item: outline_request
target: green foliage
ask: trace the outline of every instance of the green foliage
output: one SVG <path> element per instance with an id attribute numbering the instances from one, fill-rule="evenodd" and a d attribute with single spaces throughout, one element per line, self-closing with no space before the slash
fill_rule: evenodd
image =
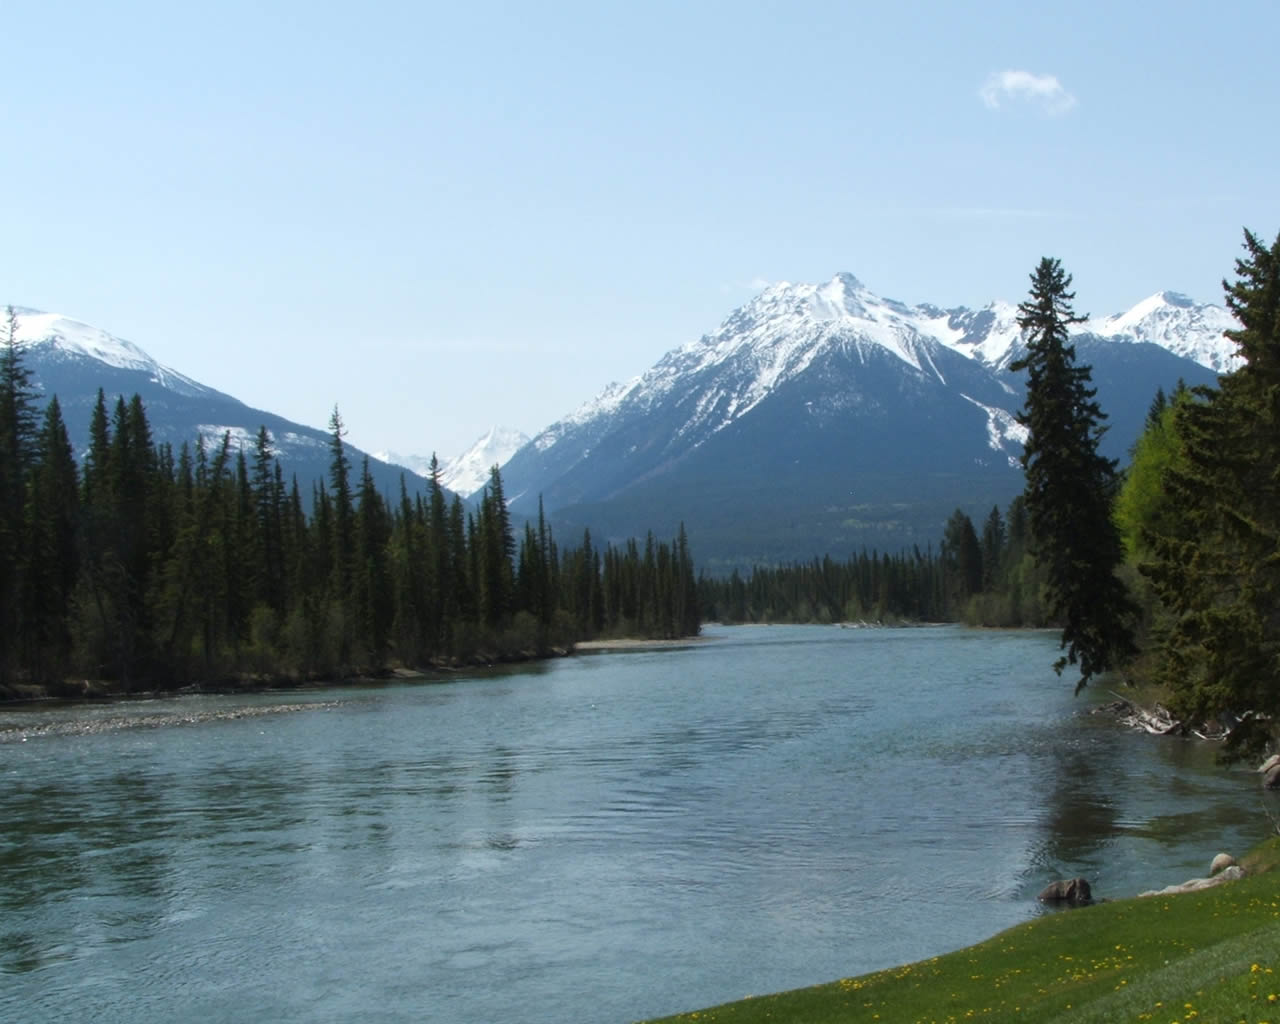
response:
<path id="1" fill-rule="evenodd" d="M 740 1001 L 664 1019 L 669 1024 L 764 1024 L 818 1024 L 872 1020 L 885 1024 L 913 1024 L 920 1021 L 1056 1022 L 1060 1024 L 1110 1024 L 1115 1021 L 1266 1022 L 1280 1018 L 1280 875 L 1272 871 L 1197 893 L 1119 901 L 1048 915 L 1008 930 L 983 943 L 942 956 L 828 984 Z"/>
<path id="2" fill-rule="evenodd" d="M 1033 275 L 1029 300 L 1020 304 L 1018 321 L 1028 350 L 1010 369 L 1027 372 L 1027 399 L 1018 421 L 1029 430 L 1022 461 L 1026 476 L 1026 504 L 1036 558 L 1046 571 L 1048 606 L 1062 625 L 1063 655 L 1054 666 L 1059 673 L 1069 664 L 1081 666 L 1077 691 L 1095 675 L 1117 665 L 1134 653 L 1130 622 L 1136 611 L 1116 571 L 1124 558 L 1120 538 L 1110 512 L 1117 484 L 1114 462 L 1098 453 L 1105 417 L 1094 398 L 1088 366 L 1076 365 L 1074 347 L 1069 341 L 1069 327 L 1084 320 L 1072 311 L 1071 279 L 1056 260 L 1044 258 Z"/>
<path id="3" fill-rule="evenodd" d="M 1194 399 L 1176 403 L 1172 424 L 1178 451 L 1160 477 L 1166 494 L 1162 514 L 1143 522 L 1142 543 L 1152 556 L 1142 569 L 1151 581 L 1168 621 L 1156 647 L 1156 677 L 1174 691 L 1177 710 L 1191 720 L 1219 719 L 1229 723 L 1242 719 L 1230 735 L 1228 752 L 1234 756 L 1259 750 L 1272 738 L 1271 720 L 1280 712 L 1280 238 L 1269 248 L 1246 230 L 1243 258 L 1236 260 L 1237 281 L 1225 284 L 1227 304 L 1243 327 L 1227 334 L 1238 345 L 1245 365 L 1220 379 L 1220 387 L 1195 389 Z"/>
<path id="4" fill-rule="evenodd" d="M 560 550 L 542 515 L 517 548 L 496 466 L 468 530 L 460 499 L 447 509 L 436 465 L 425 497 L 411 498 L 403 482 L 395 506 L 376 490 L 366 459 L 353 493 L 340 416 L 333 410 L 329 486 L 317 486 L 310 520 L 304 514 L 296 480 L 288 494 L 267 430 L 260 430 L 250 453 L 233 449 L 229 433 L 211 453 L 201 438 L 178 452 L 153 444 L 141 400 L 118 399 L 111 417 L 99 392 L 83 472 L 78 472 L 55 397 L 37 433 L 27 423 L 19 352 L 10 344 L 0 375 L 10 385 L 1 470 L 21 485 L 5 491 L 3 605 L 15 643 L 5 645 L 0 692 L 19 693 L 33 684 L 59 685 L 68 675 L 110 680 L 123 690 L 238 679 L 299 679 L 383 671 L 393 664 L 414 666 L 527 658 L 565 649 L 578 639 L 623 631 L 666 638 L 697 633 L 700 624 L 694 567 L 683 528 L 675 541 L 597 550 L 587 535 L 581 548 Z"/>
<path id="5" fill-rule="evenodd" d="M 971 519 L 958 508 L 949 519 L 944 532 L 942 544 L 942 558 L 948 602 L 955 607 L 963 607 L 971 595 L 976 594 L 983 590 L 984 569 L 982 551 Z"/>
<path id="6" fill-rule="evenodd" d="M 698 600 L 708 618 L 727 623 L 752 622 L 847 622 L 942 621 L 950 617 L 944 594 L 944 568 L 940 556 L 931 549 L 924 553 L 916 549 L 893 556 L 864 550 L 842 563 L 827 557 L 780 567 L 756 566 L 745 581 L 735 569 L 727 579 L 701 578 L 698 582 Z"/>
<path id="7" fill-rule="evenodd" d="M 16 312 L 9 306 L 4 333 L 4 347 L 0 355 L 0 636 L 19 640 L 18 644 L 7 642 L 0 646 L 0 685 L 12 678 L 16 670 L 15 647 L 30 646 L 32 626 L 24 621 L 22 581 L 28 552 L 24 545 L 25 501 L 35 458 L 36 443 L 34 393 L 30 370 L 24 366 L 16 338 Z"/>
<path id="8" fill-rule="evenodd" d="M 698 580 L 699 602 L 709 618 L 724 622 L 919 622 L 964 621 L 973 625 L 1007 627 L 1047 625 L 1052 621 L 1046 603 L 1045 572 L 1028 551 L 1030 537 L 1024 498 L 1014 498 L 1005 517 L 995 507 L 987 517 L 980 542 L 969 517 L 958 508 L 949 519 L 939 551 L 914 549 L 894 556 L 864 551 L 841 564 L 827 557 L 780 567 L 756 567 L 745 581 L 735 569 L 728 578 Z"/>
<path id="9" fill-rule="evenodd" d="M 1115 506 L 1115 520 L 1121 535 L 1126 555 L 1129 559 L 1142 559 L 1150 554 L 1148 538 L 1167 531 L 1173 511 L 1164 483 L 1168 474 L 1179 460 L 1182 446 L 1178 433 L 1174 428 L 1177 402 L 1190 400 L 1189 394 L 1185 393 L 1172 404 L 1163 401 L 1153 406 L 1144 431 L 1134 446 L 1132 461 L 1125 475 Z"/>

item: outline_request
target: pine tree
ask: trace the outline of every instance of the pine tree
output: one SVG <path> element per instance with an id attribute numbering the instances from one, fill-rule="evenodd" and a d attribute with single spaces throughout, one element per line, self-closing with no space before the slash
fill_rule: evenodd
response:
<path id="1" fill-rule="evenodd" d="M 8 307 L 5 330 L 4 350 L 0 355 L 0 637 L 16 638 L 20 633 L 22 580 L 24 569 L 23 531 L 29 479 L 35 457 L 36 444 L 34 390 L 31 384 L 31 371 L 23 364 L 21 351 L 17 344 L 17 318 L 13 307 Z M 10 678 L 16 665 L 11 642 L 0 643 L 0 684 Z"/>
<path id="2" fill-rule="evenodd" d="M 942 555 L 949 604 L 954 614 L 962 612 L 969 598 L 983 589 L 984 567 L 982 550 L 972 520 L 958 507 L 949 519 L 944 532 Z"/>
<path id="3" fill-rule="evenodd" d="M 1094 398 L 1089 367 L 1076 364 L 1074 347 L 1069 340 L 1069 327 L 1086 319 L 1073 313 L 1071 280 L 1056 259 L 1044 258 L 1031 278 L 1030 298 L 1019 306 L 1018 320 L 1027 348 L 1026 355 L 1011 366 L 1014 371 L 1027 370 L 1027 403 L 1017 419 L 1029 432 L 1022 458 L 1026 479 L 1025 495 L 1036 559 L 1046 567 L 1050 607 L 1062 625 L 1061 647 L 1066 651 L 1053 666 L 1060 673 L 1067 664 L 1080 664 L 1077 692 L 1095 675 L 1120 664 L 1135 651 L 1129 624 L 1135 609 L 1116 570 L 1123 560 L 1121 540 L 1110 515 L 1117 484 L 1116 463 L 1098 452 L 1105 416 Z"/>
<path id="4" fill-rule="evenodd" d="M 1280 236 L 1269 249 L 1253 234 L 1245 231 L 1246 257 L 1236 260 L 1237 281 L 1225 284 L 1227 305 L 1243 327 L 1227 334 L 1237 345 L 1245 364 L 1220 379 L 1219 388 L 1195 388 L 1191 400 L 1175 400 L 1173 421 L 1179 448 L 1163 478 L 1168 499 L 1161 515 L 1144 534 L 1155 555 L 1144 567 L 1172 621 L 1159 649 L 1159 676 L 1175 690 L 1178 712 L 1193 722 L 1217 717 L 1227 722 L 1250 711 L 1229 736 L 1228 753 L 1245 754 L 1262 748 L 1271 732 L 1267 719 L 1280 714 L 1280 244 Z"/>
<path id="5" fill-rule="evenodd" d="M 994 506 L 984 523 L 981 540 L 982 578 L 982 590 L 989 592 L 995 590 L 1000 580 L 1001 561 L 1005 545 L 1006 528 L 998 506 Z"/>
<path id="6" fill-rule="evenodd" d="M 71 643 L 68 621 L 69 606 L 78 573 L 78 556 L 76 538 L 79 516 L 78 473 L 56 395 L 49 403 L 39 436 L 37 461 L 33 470 L 25 526 L 26 563 L 22 601 L 23 616 L 23 661 L 35 680 L 53 680 L 64 674 L 69 666 Z"/>

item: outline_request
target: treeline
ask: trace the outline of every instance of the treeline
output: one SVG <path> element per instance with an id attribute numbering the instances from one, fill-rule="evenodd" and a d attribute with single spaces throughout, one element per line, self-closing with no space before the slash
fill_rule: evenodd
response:
<path id="1" fill-rule="evenodd" d="M 913 549 L 893 554 L 863 551 L 842 562 L 827 557 L 778 567 L 756 567 L 744 578 L 736 569 L 728 578 L 699 580 L 700 604 L 709 619 L 729 623 L 760 622 L 926 622 L 967 621 L 974 624 L 1014 626 L 1043 624 L 1042 576 L 1030 551 L 1029 527 L 1024 498 L 1012 501 L 1005 515 L 994 506 L 979 533 L 968 515 L 958 508 L 948 521 L 939 548 Z"/>
<path id="2" fill-rule="evenodd" d="M 375 672 L 397 665 L 426 666 L 539 655 L 600 635 L 673 637 L 698 633 L 700 618 L 694 569 L 684 528 L 673 542 L 594 547 L 588 532 L 579 545 L 561 548 L 543 517 L 514 534 L 496 466 L 475 510 L 446 495 L 434 473 L 425 496 L 401 492 L 391 501 L 376 490 L 366 463 L 354 473 L 342 440 L 343 426 L 334 409 L 329 481 L 317 483 L 305 501 L 295 477 L 288 485 L 264 427 L 249 453 L 234 447 L 229 433 L 215 446 L 154 444 L 141 399 L 118 400 L 110 413 L 100 391 L 82 466 L 77 465 L 56 396 L 38 418 L 28 372 L 22 365 L 10 318 L 9 340 L 0 360 L 0 689 L 14 694 L 22 684 L 61 686 L 67 679 L 107 680 L 121 691 L 256 677 L 307 679 Z"/>
<path id="3" fill-rule="evenodd" d="M 1269 247 L 1246 230 L 1244 257 L 1236 261 L 1237 280 L 1226 285 L 1226 304 L 1241 326 L 1226 335 L 1236 343 L 1244 364 L 1219 378 L 1218 387 L 1179 388 L 1170 400 L 1158 394 L 1117 502 L 1117 518 L 1129 562 L 1140 574 L 1134 597 L 1142 615 L 1137 627 L 1142 650 L 1132 669 L 1169 689 L 1175 711 L 1185 722 L 1215 721 L 1231 729 L 1227 749 L 1234 754 L 1254 753 L 1273 741 L 1280 710 L 1280 237 Z"/>

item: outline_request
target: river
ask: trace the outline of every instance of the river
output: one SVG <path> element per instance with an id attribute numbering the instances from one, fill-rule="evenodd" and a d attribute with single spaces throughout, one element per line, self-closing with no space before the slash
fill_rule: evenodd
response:
<path id="1" fill-rule="evenodd" d="M 1215 767 L 1208 744 L 1128 733 L 1104 717 L 1081 714 L 1091 701 L 1051 672 L 1057 637 L 1041 632 L 980 632 L 959 628 L 709 627 L 705 640 L 678 648 L 594 654 L 442 681 L 235 698 L 197 697 L 0 713 L 0 1020 L 271 1021 L 623 1022 L 855 974 L 956 949 L 1041 912 L 1034 896 L 1049 879 L 1084 874 L 1100 896 L 1121 897 L 1202 874 L 1217 851 L 1243 852 L 1269 830 L 1257 775 Z"/>

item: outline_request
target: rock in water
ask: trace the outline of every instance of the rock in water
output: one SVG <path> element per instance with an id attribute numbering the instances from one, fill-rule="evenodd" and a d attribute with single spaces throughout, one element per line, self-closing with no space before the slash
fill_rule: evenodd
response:
<path id="1" fill-rule="evenodd" d="M 1039 900 L 1046 902 L 1063 902 L 1075 905 L 1083 905 L 1092 902 L 1091 889 L 1087 880 L 1079 877 L 1074 879 L 1058 880 L 1051 883 L 1039 894 Z"/>
<path id="2" fill-rule="evenodd" d="M 1216 875 L 1223 870 L 1236 864 L 1236 859 L 1229 854 L 1224 852 L 1215 856 L 1212 860 L 1209 873 L 1211 877 Z"/>
<path id="3" fill-rule="evenodd" d="M 1268 769 L 1263 778 L 1263 784 L 1265 788 L 1272 789 L 1280 788 L 1280 763 L 1277 763 Z"/>

